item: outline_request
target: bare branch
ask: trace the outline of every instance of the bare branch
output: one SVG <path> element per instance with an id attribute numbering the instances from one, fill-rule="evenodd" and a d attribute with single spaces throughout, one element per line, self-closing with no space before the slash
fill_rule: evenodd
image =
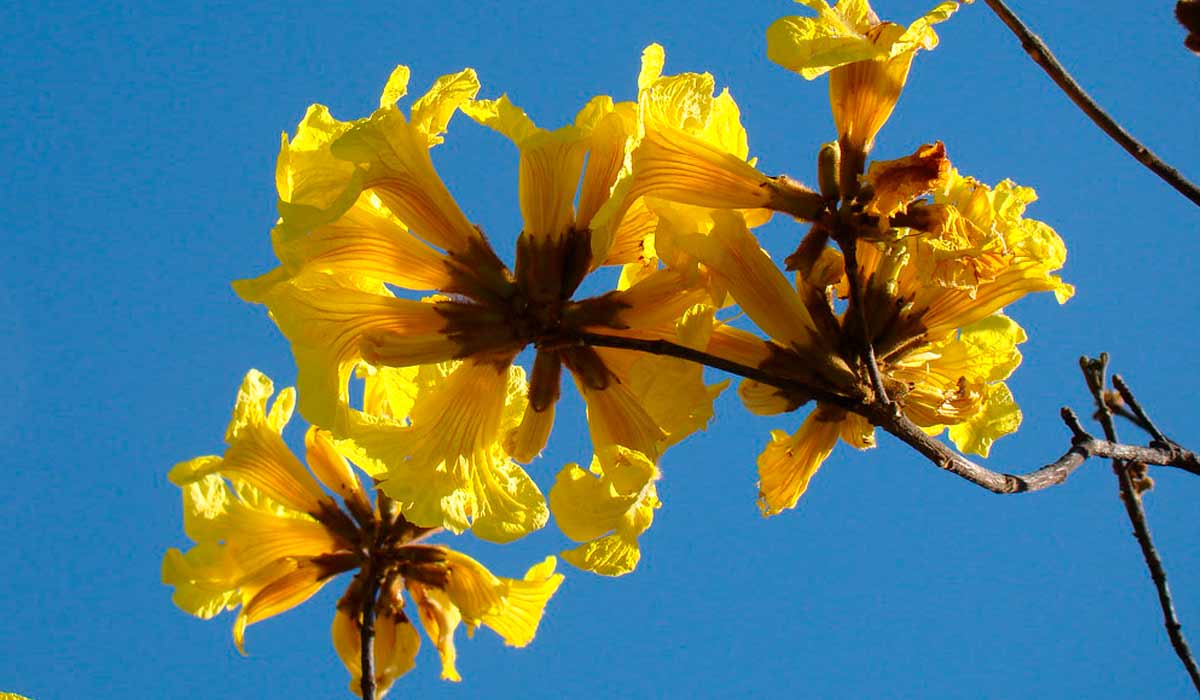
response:
<path id="1" fill-rule="evenodd" d="M 1141 467 L 1138 460 L 1113 459 L 1112 468 L 1118 479 L 1121 498 L 1146 564 L 1156 588 L 1166 630 L 1170 641 L 1198 693 L 1200 693 L 1200 672 L 1182 631 L 1182 625 L 1176 613 L 1162 561 L 1153 542 L 1139 488 L 1134 483 L 1131 472 Z M 1103 353 L 1098 361 L 1081 357 L 1081 366 L 1097 407 L 1099 418 L 1107 438 L 1112 441 L 1118 440 L 1104 389 L 1108 357 Z M 1155 438 L 1156 444 L 1170 444 L 1154 426 L 1119 376 L 1114 376 L 1113 381 L 1124 400 L 1141 423 Z"/>
<path id="2" fill-rule="evenodd" d="M 574 341 L 595 346 L 625 349 L 680 358 L 783 389 L 807 393 L 820 402 L 828 403 L 859 414 L 912 447 L 936 465 L 994 493 L 1009 494 L 1038 491 L 1063 482 L 1077 468 L 1090 457 L 1126 459 L 1145 464 L 1178 467 L 1200 475 L 1200 456 L 1173 443 L 1143 447 L 1092 438 L 1083 431 L 1076 417 L 1074 426 L 1064 417 L 1075 436 L 1071 448 L 1055 461 L 1026 474 L 1012 474 L 990 470 L 964 457 L 939 440 L 930 436 L 890 404 L 878 402 L 872 405 L 862 403 L 775 375 L 761 368 L 743 365 L 706 352 L 662 340 L 649 340 L 577 331 L 571 336 Z"/>
<path id="3" fill-rule="evenodd" d="M 1075 469 L 1092 457 L 1129 459 L 1147 464 L 1169 466 L 1195 459 L 1196 455 L 1175 446 L 1144 447 L 1120 444 L 1113 441 L 1095 439 L 1082 432 L 1076 434 L 1071 447 L 1055 461 L 1025 474 L 1013 474 L 990 470 L 968 459 L 937 439 L 927 434 L 902 414 L 898 415 L 890 410 L 877 408 L 867 418 L 918 451 L 937 466 L 997 494 L 1025 493 L 1042 490 L 1065 481 Z"/>
<path id="4" fill-rule="evenodd" d="M 1138 161 L 1195 204 L 1200 205 L 1200 189 L 1138 141 L 1123 128 L 1096 103 L 1056 59 L 1046 44 L 1008 8 L 1002 0 L 985 0 L 988 6 L 1020 40 L 1025 51 L 1050 77 L 1060 88 L 1094 123 Z"/>
<path id="5" fill-rule="evenodd" d="M 1128 386 L 1120 375 L 1112 375 L 1112 383 L 1135 418 L 1134 423 L 1150 434 L 1155 441 L 1163 443 L 1171 442 L 1156 426 L 1136 399 Z"/>
<path id="6" fill-rule="evenodd" d="M 651 340 L 578 331 L 570 335 L 573 341 L 594 346 L 633 350 L 651 354 L 675 357 L 707 366 L 778 388 L 810 395 L 819 401 L 862 413 L 863 406 L 848 398 L 790 379 L 778 376 L 760 368 L 744 365 L 706 352 L 663 340 Z"/>

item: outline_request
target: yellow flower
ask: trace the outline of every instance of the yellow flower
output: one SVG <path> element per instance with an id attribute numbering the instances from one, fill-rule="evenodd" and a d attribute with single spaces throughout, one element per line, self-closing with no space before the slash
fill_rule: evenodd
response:
<path id="1" fill-rule="evenodd" d="M 440 78 L 407 117 L 392 103 L 406 91 L 408 72 L 401 67 L 385 87 L 380 109 L 369 118 L 347 123 L 334 120 L 323 107 L 312 107 L 291 143 L 285 139 L 279 161 L 280 221 L 272 235 L 281 266 L 261 277 L 234 283 L 242 298 L 266 304 L 294 351 L 304 416 L 359 446 L 406 517 L 419 525 L 460 530 L 473 526 L 481 537 L 505 542 L 545 523 L 543 497 L 514 459 L 528 462 L 542 450 L 551 430 L 563 366 L 570 371 L 588 405 L 589 422 L 597 449 L 611 441 L 657 458 L 666 445 L 682 437 L 682 424 L 661 425 L 655 416 L 712 412 L 684 403 L 701 396 L 710 406 L 712 397 L 697 373 L 688 376 L 671 411 L 645 405 L 630 383 L 636 380 L 630 351 L 597 351 L 572 339 L 582 330 L 675 338 L 677 320 L 707 297 L 701 279 L 653 266 L 606 295 L 572 300 L 584 277 L 599 265 L 631 262 L 630 247 L 619 235 L 598 243 L 593 234 L 600 211 L 609 206 L 637 127 L 636 105 L 598 96 L 585 105 L 572 124 L 552 132 L 540 128 L 505 97 L 477 102 L 478 83 L 470 70 Z M 512 139 L 520 152 L 519 203 L 524 222 L 512 271 L 496 257 L 483 233 L 469 223 L 433 169 L 429 155 L 454 111 L 460 110 Z M 424 385 L 409 410 L 386 417 L 350 408 L 348 384 L 355 369 L 366 367 L 423 367 Z M 519 351 L 532 344 L 537 350 L 527 381 L 511 367 Z M 648 212 L 639 226 L 653 226 L 658 217 Z M 616 231 L 621 222 L 609 216 L 606 223 Z"/>
<path id="2" fill-rule="evenodd" d="M 578 567 L 604 575 L 617 576 L 633 571 L 641 557 L 637 539 L 652 523 L 654 510 L 660 506 L 655 483 L 660 476 L 654 462 L 640 453 L 615 445 L 594 457 L 587 472 L 575 464 L 569 464 L 560 472 L 549 497 L 560 529 L 571 539 L 585 544 L 562 553 L 563 558 Z"/>
<path id="3" fill-rule="evenodd" d="M 918 50 L 935 48 L 939 40 L 931 26 L 949 18 L 959 7 L 960 2 L 942 2 L 906 28 L 890 22 L 881 22 L 866 0 L 841 0 L 832 8 L 823 0 L 796 0 L 817 12 L 817 17 L 790 16 L 777 20 L 767 29 L 767 54 L 772 61 L 810 80 L 830 71 L 830 93 L 833 113 L 845 157 L 853 157 L 869 151 L 875 135 L 889 117 L 905 84 L 912 60 Z"/>
<path id="4" fill-rule="evenodd" d="M 380 586 L 374 656 L 377 688 L 382 692 L 413 666 L 420 638 L 404 609 L 403 590 L 407 589 L 420 610 L 423 626 L 443 656 L 443 677 L 459 680 L 453 664 L 453 632 L 459 618 L 472 629 L 481 623 L 493 629 L 510 645 L 523 646 L 532 640 L 545 605 L 562 580 L 551 558 L 533 568 L 522 581 L 495 577 L 479 563 L 446 547 L 416 542 L 433 531 L 415 525 L 372 502 L 357 475 L 326 432 L 311 427 L 306 436 L 307 470 L 287 448 L 280 434 L 292 414 L 295 391 L 283 389 L 268 411 L 273 385 L 263 374 L 251 369 L 242 385 L 226 437 L 228 448 L 223 456 L 200 457 L 173 467 L 169 478 L 183 490 L 185 532 L 196 544 L 185 553 L 173 548 L 164 555 L 162 581 L 174 587 L 173 601 L 184 611 L 205 619 L 241 607 L 234 624 L 234 644 L 243 651 L 245 627 L 303 603 L 338 574 L 369 565 L 384 573 Z M 358 693 L 361 664 L 359 640 L 364 574 L 357 573 L 338 607 L 333 626 L 334 646 L 353 677 L 351 689 Z M 426 601 L 441 596 L 440 616 L 425 612 Z"/>
<path id="5" fill-rule="evenodd" d="M 672 228 L 683 228 L 688 232 L 710 228 L 707 211 L 713 208 L 741 209 L 753 226 L 768 221 L 773 210 L 811 219 L 823 204 L 820 195 L 786 178 L 772 178 L 758 171 L 750 158 L 746 132 L 740 122 L 740 110 L 727 89 L 714 96 L 715 80 L 710 73 L 661 74 L 666 58 L 662 47 L 654 43 L 644 50 L 638 83 L 637 136 L 628 171 L 617 184 L 608 208 L 601 211 L 595 247 L 621 251 L 655 233 L 653 245 L 664 251 L 662 223 L 655 229 L 647 225 L 656 217 L 670 217 Z M 667 202 L 673 205 L 671 213 L 662 211 Z"/>
<path id="6" fill-rule="evenodd" d="M 502 374 L 489 365 L 468 361 L 407 368 L 379 368 L 364 373 L 364 411 L 354 413 L 348 438 L 337 442 L 358 464 L 381 481 L 380 488 L 393 499 L 408 520 L 430 527 L 444 527 L 458 533 L 470 528 L 478 537 L 495 542 L 509 542 L 543 526 L 549 515 L 538 487 L 498 442 L 499 436 L 514 432 L 527 408 L 524 374 L 520 367 L 508 367 Z"/>
<path id="7" fill-rule="evenodd" d="M 1053 273 L 1065 262 L 1065 246 L 1049 225 L 1023 217 L 1025 206 L 1036 198 L 1031 190 L 1004 182 L 993 189 L 957 174 L 944 159 L 944 149 L 938 144 L 921 148 L 913 157 L 873 165 L 868 179 L 875 193 L 864 224 L 885 230 L 857 240 L 858 278 L 864 282 L 862 312 L 887 392 L 908 418 L 934 435 L 949 427 L 950 439 L 962 450 L 987 455 L 993 441 L 1020 426 L 1020 412 L 1003 382 L 1021 361 L 1016 346 L 1027 338 L 1020 326 L 1000 313 L 1004 306 L 1033 291 L 1054 291 L 1062 303 L 1073 291 Z M 859 449 L 874 446 L 873 429 L 862 417 L 844 408 L 868 399 L 871 389 L 859 357 L 849 350 L 863 331 L 857 308 L 835 313 L 833 298 L 847 289 L 842 256 L 819 237 L 821 249 L 800 251 L 789 260 L 800 270 L 794 288 L 760 248 L 739 214 L 721 211 L 711 234 L 680 237 L 679 245 L 700 261 L 771 340 L 764 342 L 744 332 L 719 327 L 712 336 L 707 350 L 741 363 L 762 368 L 809 389 L 787 391 L 745 380 L 738 391 L 749 410 L 768 415 L 792 411 L 816 397 L 837 397 L 818 404 L 794 435 L 777 431 L 758 461 L 762 509 L 768 515 L 793 507 L 839 438 Z"/>

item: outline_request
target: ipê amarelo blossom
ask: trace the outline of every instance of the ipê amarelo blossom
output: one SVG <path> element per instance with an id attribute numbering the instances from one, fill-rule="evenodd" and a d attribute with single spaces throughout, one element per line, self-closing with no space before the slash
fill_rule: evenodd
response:
<path id="1" fill-rule="evenodd" d="M 300 605 L 341 573 L 359 570 L 370 562 L 382 575 L 377 611 L 374 656 L 376 688 L 381 692 L 414 666 L 420 640 L 412 620 L 414 612 L 442 658 L 442 678 L 460 680 L 455 664 L 454 632 L 461 621 L 471 631 L 481 625 L 494 629 L 510 646 L 524 646 L 532 640 L 546 604 L 562 581 L 552 556 L 529 570 L 523 579 L 498 578 L 473 559 L 444 546 L 421 542 L 433 531 L 410 524 L 382 498 L 373 503 L 356 472 L 325 431 L 310 427 L 306 437 L 307 468 L 289 451 L 281 436 L 294 407 L 295 390 L 285 388 L 267 408 L 274 386 L 266 376 L 252 369 L 242 383 L 226 438 L 228 447 L 223 456 L 203 456 L 174 466 L 169 478 L 182 489 L 185 533 L 196 543 L 186 552 L 171 548 L 163 557 L 162 582 L 174 587 L 173 601 L 184 611 L 205 619 L 240 607 L 234 626 L 234 644 L 243 651 L 245 627 Z M 358 694 L 361 669 L 360 627 L 363 588 L 361 571 L 356 573 L 335 612 L 332 633 L 335 648 L 352 675 L 351 690 Z M 416 606 L 405 609 L 404 590 Z"/>
<path id="2" fill-rule="evenodd" d="M 395 70 L 372 117 L 351 122 L 335 121 L 324 107 L 313 105 L 290 142 L 285 135 L 277 172 L 281 218 L 272 235 L 281 266 L 259 278 L 234 283 L 242 298 L 264 304 L 292 346 L 297 363 L 301 413 L 339 437 L 381 446 L 381 431 L 389 433 L 382 485 L 412 522 L 461 531 L 481 515 L 486 503 L 509 503 L 490 512 L 512 516 L 509 522 L 481 529 L 480 536 L 503 541 L 541 526 L 544 500 L 523 472 L 508 470 L 509 458 L 527 462 L 543 449 L 552 427 L 562 366 L 569 370 L 584 397 L 594 446 L 621 445 L 657 460 L 664 448 L 705 424 L 713 397 L 697 371 L 688 375 L 689 386 L 638 396 L 631 378 L 640 365 L 666 361 L 625 350 L 595 349 L 573 340 L 573 333 L 598 331 L 676 340 L 678 319 L 709 301 L 703 281 L 677 271 L 641 266 L 617 290 L 577 301 L 572 298 L 586 275 L 600 265 L 633 263 L 656 219 L 653 215 L 624 230 L 619 218 L 606 217 L 603 240 L 593 237 L 593 224 L 624 168 L 637 121 L 635 105 L 597 96 L 580 111 L 573 124 L 551 132 L 538 127 L 506 98 L 475 102 L 478 82 L 471 70 L 440 78 L 406 116 L 393 104 L 407 89 L 408 70 Z M 454 111 L 460 110 L 511 138 L 520 150 L 519 202 L 524 222 L 512 271 L 496 256 L 484 234 L 467 220 L 434 170 L 429 155 Z M 349 379 L 359 366 L 410 367 L 448 362 L 439 383 L 401 424 L 374 424 L 349 406 Z M 519 351 L 532 344 L 536 349 L 520 418 L 515 424 L 503 418 L 513 396 L 511 368 Z M 426 482 L 446 479 L 467 497 L 454 496 L 462 507 L 443 508 L 446 488 L 425 488 Z M 672 414 L 697 418 L 683 423 L 663 420 Z M 650 404 L 675 400 L 673 405 L 656 409 Z M 635 246 L 626 237 L 641 235 Z"/>
<path id="3" fill-rule="evenodd" d="M 1026 339 L 1023 330 L 1000 310 L 1030 292 L 1054 291 L 1061 304 L 1074 292 L 1053 273 L 1065 263 L 1065 246 L 1050 226 L 1023 216 L 1026 205 L 1035 198 L 1033 191 L 1005 181 L 992 188 L 960 175 L 950 167 L 940 144 L 934 144 L 905 159 L 874 164 L 868 177 L 878 201 L 869 202 L 866 210 L 893 212 L 883 225 L 866 216 L 856 246 L 857 276 L 863 286 L 861 312 L 852 302 L 839 313 L 834 299 L 848 297 L 844 261 L 818 223 L 788 263 L 798 273 L 794 287 L 760 247 L 737 212 L 717 213 L 712 235 L 684 237 L 679 242 L 725 286 L 744 311 L 772 340 L 766 344 L 742 330 L 717 328 L 708 351 L 767 371 L 810 389 L 787 391 L 746 379 L 738 391 L 750 411 L 766 415 L 792 411 L 815 398 L 818 404 L 795 434 L 777 431 L 759 459 L 760 499 L 766 515 L 793 507 L 839 438 L 860 449 L 874 445 L 872 426 L 848 407 L 865 400 L 872 392 L 855 340 L 865 335 L 871 341 L 887 393 L 909 419 L 934 435 L 946 429 L 959 449 L 986 455 L 995 439 L 1017 429 L 1021 415 L 1004 381 L 1021 361 L 1015 346 Z"/>
<path id="4" fill-rule="evenodd" d="M 866 0 L 840 0 L 833 8 L 824 0 L 796 0 L 817 12 L 817 17 L 792 16 L 778 19 L 766 31 L 768 59 L 811 80 L 829 72 L 831 105 L 843 157 L 861 164 L 877 133 L 889 117 L 902 91 L 914 56 L 921 49 L 930 50 L 937 46 L 938 38 L 932 26 L 949 18 L 959 8 L 960 2 L 942 2 L 907 27 L 880 20 Z"/>

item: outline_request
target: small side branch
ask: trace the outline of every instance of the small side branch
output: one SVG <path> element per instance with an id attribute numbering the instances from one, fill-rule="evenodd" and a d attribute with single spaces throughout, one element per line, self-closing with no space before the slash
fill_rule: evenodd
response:
<path id="1" fill-rule="evenodd" d="M 659 339 L 652 340 L 579 331 L 570 334 L 571 340 L 591 346 L 633 350 L 650 354 L 674 357 L 710 367 L 781 389 L 800 392 L 812 396 L 818 401 L 861 412 L 864 408 L 849 398 L 820 390 L 811 386 L 778 376 L 760 368 L 741 364 L 700 350 Z"/>
<path id="2" fill-rule="evenodd" d="M 1014 474 L 990 470 L 964 457 L 939 440 L 930 436 L 905 417 L 885 409 L 876 411 L 869 418 L 885 430 L 913 448 L 939 467 L 983 488 L 998 494 L 1012 494 L 1039 491 L 1063 482 L 1084 462 L 1093 457 L 1126 459 L 1153 465 L 1176 466 L 1178 462 L 1193 459 L 1197 456 L 1176 446 L 1162 447 L 1145 447 L 1121 444 L 1113 441 L 1097 439 L 1081 431 L 1077 433 L 1078 419 L 1068 412 L 1064 417 L 1074 435 L 1071 447 L 1057 460 L 1025 474 Z"/>
<path id="3" fill-rule="evenodd" d="M 1157 593 L 1168 638 L 1198 693 L 1200 693 L 1200 671 L 1182 631 L 1182 625 L 1175 610 L 1164 567 L 1153 541 L 1141 496 L 1141 488 L 1134 483 L 1133 472 L 1141 468 L 1140 460 L 1113 459 L 1112 468 L 1117 477 L 1121 498 Z M 1097 417 L 1109 440 L 1117 441 L 1117 434 L 1105 389 L 1108 357 L 1105 352 L 1098 359 L 1080 358 L 1080 365 L 1097 407 Z M 1153 436 L 1156 444 L 1165 445 L 1171 444 L 1150 420 L 1124 381 L 1114 375 L 1113 382 L 1139 425 Z"/>
<path id="4" fill-rule="evenodd" d="M 1019 38 L 1025 51 L 1050 77 L 1059 87 L 1094 123 L 1138 161 L 1195 204 L 1200 205 L 1200 189 L 1138 141 L 1123 128 L 1095 102 L 1058 61 L 1042 40 L 1010 10 L 1002 0 L 985 0 L 986 3 L 1008 28 Z"/>
<path id="5" fill-rule="evenodd" d="M 1149 417 L 1120 375 L 1113 375 L 1112 382 L 1131 414 L 1133 422 L 1139 427 L 1149 433 L 1154 440 L 1161 443 L 1166 443 L 1170 442 Z"/>
<path id="6" fill-rule="evenodd" d="M 651 340 L 579 331 L 572 334 L 571 341 L 594 346 L 624 349 L 680 358 L 779 388 L 807 393 L 820 402 L 828 403 L 859 414 L 912 447 L 936 465 L 998 495 L 1038 491 L 1063 482 L 1076 469 L 1091 457 L 1124 459 L 1144 464 L 1178 467 L 1192 472 L 1194 466 L 1200 466 L 1200 456 L 1173 443 L 1144 446 L 1128 445 L 1094 438 L 1083 431 L 1073 413 L 1066 411 L 1064 418 L 1073 433 L 1072 446 L 1054 462 L 1026 474 L 1012 474 L 990 470 L 964 457 L 939 440 L 929 435 L 890 404 L 879 401 L 872 405 L 858 403 L 846 397 L 820 391 L 776 375 L 761 368 L 748 366 L 705 352 L 664 340 Z"/>
<path id="7" fill-rule="evenodd" d="M 1182 631 L 1182 625 L 1175 610 L 1163 563 L 1153 542 L 1141 497 L 1134 486 L 1127 467 L 1123 465 L 1113 467 L 1118 477 L 1121 497 L 1148 570 L 1155 585 L 1168 637 L 1178 657 L 1184 666 L 1196 690 L 1200 695 L 1200 671 Z"/>

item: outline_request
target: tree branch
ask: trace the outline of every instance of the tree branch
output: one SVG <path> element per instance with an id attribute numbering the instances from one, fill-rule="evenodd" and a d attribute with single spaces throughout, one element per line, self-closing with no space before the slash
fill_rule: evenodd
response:
<path id="1" fill-rule="evenodd" d="M 651 340 L 593 333 L 584 331 L 575 331 L 569 336 L 572 341 L 594 346 L 633 350 L 651 354 L 675 357 L 717 369 L 787 391 L 792 391 L 812 396 L 815 400 L 861 413 L 865 407 L 849 398 L 842 396 L 790 379 L 778 376 L 760 368 L 741 364 L 700 350 L 663 340 Z"/>
<path id="2" fill-rule="evenodd" d="M 915 449 L 937 466 L 996 494 L 1024 493 L 1042 490 L 1063 482 L 1088 459 L 1093 457 L 1126 459 L 1161 466 L 1174 466 L 1197 459 L 1195 454 L 1172 445 L 1145 447 L 1121 444 L 1114 441 L 1096 439 L 1086 433 L 1076 433 L 1077 419 L 1069 411 L 1063 416 L 1074 435 L 1071 447 L 1057 460 L 1025 474 L 1013 474 L 990 470 L 966 458 L 936 438 L 928 435 L 904 415 L 882 407 L 876 407 L 867 418 Z"/>
<path id="3" fill-rule="evenodd" d="M 1068 411 L 1063 416 L 1074 435 L 1071 448 L 1055 461 L 1026 474 L 1012 474 L 990 470 L 966 458 L 939 440 L 927 434 L 892 405 L 878 401 L 874 404 L 865 404 L 772 374 L 760 368 L 743 365 L 709 353 L 663 340 L 650 340 L 577 331 L 570 336 L 573 341 L 601 347 L 611 347 L 680 358 L 779 388 L 810 394 L 819 402 L 828 403 L 859 414 L 915 449 L 937 466 L 994 493 L 1009 494 L 1038 491 L 1063 482 L 1077 468 L 1091 457 L 1124 459 L 1152 465 L 1178 467 L 1200 475 L 1200 456 L 1173 443 L 1143 447 L 1095 439 L 1082 430 L 1073 414 Z"/>
<path id="4" fill-rule="evenodd" d="M 1120 375 L 1112 375 L 1112 382 L 1132 414 L 1134 423 L 1149 434 L 1156 442 L 1167 443 L 1171 442 L 1157 427 L 1134 396 L 1128 386 Z"/>
<path id="5" fill-rule="evenodd" d="M 1043 41 L 1008 8 L 1002 0 L 985 0 L 986 3 L 1008 28 L 1019 38 L 1025 51 L 1050 77 L 1062 90 L 1095 124 L 1139 162 L 1195 204 L 1200 205 L 1200 189 L 1138 141 L 1123 128 L 1094 101 L 1057 60 Z"/>
<path id="6" fill-rule="evenodd" d="M 1156 589 L 1168 638 L 1198 693 L 1200 693 L 1200 672 L 1182 631 L 1182 625 L 1176 613 L 1162 561 L 1153 542 L 1139 488 L 1133 481 L 1131 472 L 1139 467 L 1138 462 L 1114 459 L 1112 466 L 1118 480 L 1121 498 L 1146 564 Z M 1081 358 L 1081 366 L 1097 407 L 1097 416 L 1109 440 L 1116 441 L 1117 435 L 1104 389 L 1108 358 L 1107 353 L 1102 353 L 1099 359 Z M 1147 416 L 1124 381 L 1114 375 L 1113 381 L 1125 402 L 1146 430 L 1151 433 L 1157 444 L 1170 444 Z"/>

